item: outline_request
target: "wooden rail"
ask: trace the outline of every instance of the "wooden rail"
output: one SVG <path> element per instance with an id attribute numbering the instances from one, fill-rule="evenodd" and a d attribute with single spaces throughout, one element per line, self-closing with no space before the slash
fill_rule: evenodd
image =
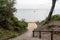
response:
<path id="1" fill-rule="evenodd" d="M 53 33 L 56 32 L 60 32 L 60 31 L 33 31 L 33 38 L 34 36 L 34 32 L 39 32 L 39 38 L 41 38 L 41 32 L 50 32 L 51 34 L 51 40 L 53 40 Z"/>

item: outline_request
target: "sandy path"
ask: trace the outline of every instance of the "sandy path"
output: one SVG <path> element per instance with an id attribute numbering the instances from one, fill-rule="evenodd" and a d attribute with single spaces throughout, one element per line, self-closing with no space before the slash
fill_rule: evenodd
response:
<path id="1" fill-rule="evenodd" d="M 15 38 L 9 39 L 12 40 L 42 40 L 38 38 L 33 38 L 32 36 L 32 32 L 31 31 L 27 31 L 27 32 Z"/>

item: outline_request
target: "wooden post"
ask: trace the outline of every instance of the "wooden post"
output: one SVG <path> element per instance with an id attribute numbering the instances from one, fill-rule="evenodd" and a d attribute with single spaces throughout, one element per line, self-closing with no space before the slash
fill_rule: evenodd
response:
<path id="1" fill-rule="evenodd" d="M 53 40 L 53 31 L 51 31 L 51 40 Z"/>
<path id="2" fill-rule="evenodd" d="M 34 36 L 34 30 L 33 32 L 33 38 Z"/>
<path id="3" fill-rule="evenodd" d="M 39 33 L 39 38 L 41 38 L 41 30 Z"/>

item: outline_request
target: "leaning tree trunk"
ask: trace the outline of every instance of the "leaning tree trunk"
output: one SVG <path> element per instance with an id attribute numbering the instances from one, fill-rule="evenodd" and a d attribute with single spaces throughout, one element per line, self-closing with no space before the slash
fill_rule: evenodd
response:
<path id="1" fill-rule="evenodd" d="M 52 6 L 47 19 L 47 23 L 51 20 L 51 16 L 54 10 L 56 2 L 56 0 L 52 0 Z"/>

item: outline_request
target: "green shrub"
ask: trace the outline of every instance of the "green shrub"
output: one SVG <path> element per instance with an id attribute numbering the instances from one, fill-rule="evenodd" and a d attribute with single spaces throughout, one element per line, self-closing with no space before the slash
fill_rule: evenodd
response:
<path id="1" fill-rule="evenodd" d="M 4 35 L 2 34 L 4 33 L 0 32 L 0 38 Z"/>
<path id="2" fill-rule="evenodd" d="M 59 20 L 60 19 L 60 15 L 56 14 L 57 15 L 52 15 L 51 18 L 51 20 Z"/>
<path id="3" fill-rule="evenodd" d="M 11 20 L 14 26 L 15 30 L 15 31 L 19 32 L 20 30 L 20 32 L 25 29 L 26 29 L 27 25 L 28 27 L 27 22 L 23 21 L 19 21 L 16 17 L 12 17 Z"/>
<path id="4" fill-rule="evenodd" d="M 13 38 L 17 36 L 16 33 L 17 32 L 12 31 L 8 31 L 8 37 Z"/>

